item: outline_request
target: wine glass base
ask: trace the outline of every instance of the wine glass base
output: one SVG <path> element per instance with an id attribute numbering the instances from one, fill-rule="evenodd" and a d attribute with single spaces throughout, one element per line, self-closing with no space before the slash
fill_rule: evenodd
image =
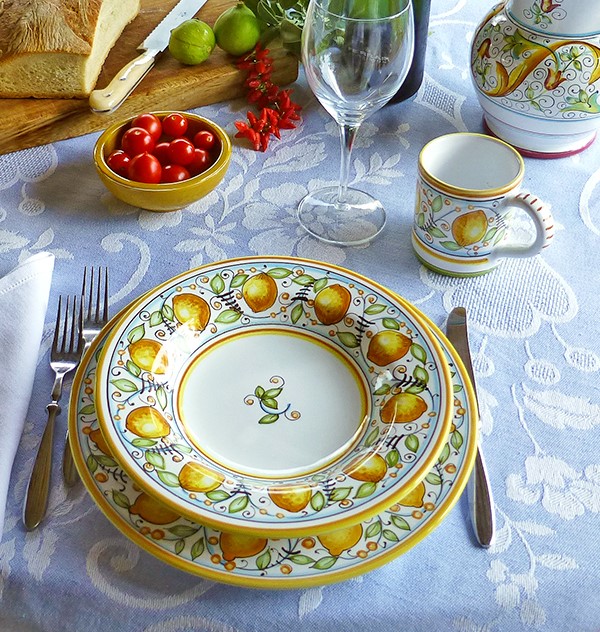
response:
<path id="1" fill-rule="evenodd" d="M 339 188 L 335 186 L 321 189 L 310 193 L 301 200 L 298 208 L 297 215 L 300 224 L 311 236 L 328 243 L 343 246 L 357 246 L 366 244 L 373 240 L 384 228 L 386 221 L 386 213 L 380 202 L 366 193 L 355 189 L 347 189 L 342 202 L 338 201 Z"/>

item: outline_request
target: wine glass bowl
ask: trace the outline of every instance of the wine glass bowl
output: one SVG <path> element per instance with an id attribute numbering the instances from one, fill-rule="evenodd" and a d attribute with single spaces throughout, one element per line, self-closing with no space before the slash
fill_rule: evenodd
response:
<path id="1" fill-rule="evenodd" d="M 302 34 L 302 60 L 309 85 L 318 100 L 339 126 L 342 149 L 339 184 L 310 192 L 301 202 L 298 209 L 298 221 L 309 233 L 320 240 L 339 245 L 359 245 L 368 243 L 382 231 L 386 221 L 385 210 L 379 201 L 366 193 L 348 186 L 351 150 L 357 131 L 364 120 L 385 105 L 400 88 L 409 70 L 414 48 L 414 26 L 411 0 L 379 0 L 375 2 L 364 0 L 311 0 Z"/>

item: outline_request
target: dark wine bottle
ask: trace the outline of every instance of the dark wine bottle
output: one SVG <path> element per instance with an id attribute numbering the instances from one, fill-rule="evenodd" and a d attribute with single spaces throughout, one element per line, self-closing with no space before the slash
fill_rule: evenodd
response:
<path id="1" fill-rule="evenodd" d="M 415 28 L 415 44 L 413 60 L 405 81 L 389 103 L 397 103 L 408 99 L 416 94 L 423 81 L 429 24 L 430 6 L 431 0 L 413 0 L 413 5 Z"/>

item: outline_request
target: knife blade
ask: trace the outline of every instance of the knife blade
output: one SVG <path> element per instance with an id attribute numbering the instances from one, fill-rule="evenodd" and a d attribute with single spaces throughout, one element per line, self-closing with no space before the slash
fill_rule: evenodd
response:
<path id="1" fill-rule="evenodd" d="M 171 30 L 186 20 L 192 18 L 208 0 L 180 0 L 138 47 L 141 54 L 123 67 L 105 88 L 92 91 L 89 98 L 89 102 L 91 110 L 98 113 L 110 113 L 119 107 L 155 64 L 156 56 L 167 48 L 169 41 Z"/>
<path id="2" fill-rule="evenodd" d="M 474 466 L 468 485 L 469 508 L 472 522 L 476 537 L 480 545 L 486 548 L 492 544 L 495 536 L 495 515 L 491 488 L 483 455 L 480 446 L 478 445 Z M 462 361 L 472 384 L 476 400 L 478 400 L 468 338 L 467 316 L 465 307 L 456 307 L 451 312 L 448 318 L 446 329 L 447 337 L 456 350 Z"/>

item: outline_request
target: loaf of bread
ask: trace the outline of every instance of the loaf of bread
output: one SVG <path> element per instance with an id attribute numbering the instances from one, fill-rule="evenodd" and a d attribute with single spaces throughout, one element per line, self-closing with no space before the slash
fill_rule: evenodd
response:
<path id="1" fill-rule="evenodd" d="M 29 97 L 54 98 L 87 97 L 94 87 L 106 57 L 125 27 L 139 12 L 141 0 L 0 0 L 0 97 Z"/>

